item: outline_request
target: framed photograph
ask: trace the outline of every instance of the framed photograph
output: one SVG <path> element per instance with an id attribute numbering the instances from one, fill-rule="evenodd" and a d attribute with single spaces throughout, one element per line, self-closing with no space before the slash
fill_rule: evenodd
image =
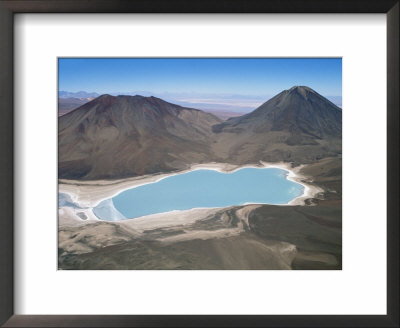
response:
<path id="1" fill-rule="evenodd" d="M 342 112 L 341 107 L 342 58 L 204 58 L 185 57 L 181 58 L 65 58 L 58 58 L 58 184 L 59 196 L 58 235 L 58 270 L 342 270 L 342 184 Z M 295 84 L 308 80 L 307 86 Z"/>
<path id="2" fill-rule="evenodd" d="M 1 147 L 2 209 L 1 223 L 0 322 L 4 327 L 55 326 L 93 327 L 106 326 L 239 326 L 294 327 L 355 326 L 398 327 L 398 223 L 399 1 L 289 1 L 277 2 L 234 1 L 229 3 L 138 1 L 0 1 L 1 42 Z"/>

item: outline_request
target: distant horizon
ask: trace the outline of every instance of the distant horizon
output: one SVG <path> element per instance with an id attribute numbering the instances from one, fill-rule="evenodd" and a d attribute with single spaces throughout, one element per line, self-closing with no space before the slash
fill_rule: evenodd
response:
<path id="1" fill-rule="evenodd" d="M 280 92 L 295 86 L 303 85 L 311 88 L 325 97 L 342 97 L 342 58 L 58 58 L 58 90 L 67 90 L 71 92 L 78 92 L 84 90 L 89 90 L 98 94 L 123 94 L 130 95 L 134 92 L 147 96 L 151 95 L 188 104 L 218 105 L 228 109 L 248 109 L 269 99 Z"/>
<path id="2" fill-rule="evenodd" d="M 188 107 L 192 106 L 203 110 L 228 111 L 242 113 L 246 113 L 256 108 L 276 95 L 276 94 L 271 95 L 257 96 L 225 93 L 225 94 L 175 93 L 169 92 L 159 93 L 148 91 L 114 92 L 108 92 L 100 93 L 93 91 L 80 90 L 76 92 L 64 90 L 59 90 L 59 98 L 82 98 L 97 97 L 106 94 L 114 96 L 133 96 L 137 95 L 145 97 L 153 96 L 179 105 Z M 342 105 L 342 96 L 322 95 L 340 108 Z M 315 91 L 319 93 L 317 89 Z"/>

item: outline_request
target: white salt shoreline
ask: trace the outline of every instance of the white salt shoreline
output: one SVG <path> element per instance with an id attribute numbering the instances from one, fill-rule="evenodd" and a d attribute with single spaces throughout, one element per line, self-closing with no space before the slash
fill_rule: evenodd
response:
<path id="1" fill-rule="evenodd" d="M 59 180 L 59 192 L 67 194 L 71 197 L 72 201 L 78 205 L 85 208 L 84 210 L 77 209 L 76 212 L 82 212 L 87 214 L 89 221 L 96 217 L 91 210 L 102 201 L 114 197 L 123 191 L 144 185 L 157 182 L 172 176 L 202 169 L 214 170 L 223 173 L 231 173 L 244 168 L 276 168 L 285 170 L 287 173 L 286 178 L 303 186 L 303 194 L 286 204 L 278 204 L 275 206 L 281 206 L 304 205 L 305 199 L 314 197 L 323 190 L 315 186 L 309 185 L 303 181 L 306 177 L 301 175 L 299 172 L 304 165 L 295 168 L 291 168 L 289 163 L 273 163 L 261 162 L 257 165 L 234 165 L 223 163 L 218 163 L 196 164 L 185 170 L 166 174 L 152 175 L 131 178 L 123 180 L 106 180 L 88 181 L 66 180 Z M 209 210 L 213 208 L 194 208 L 189 210 L 167 212 L 170 214 L 176 214 L 194 210 Z M 136 220 L 152 216 L 152 217 L 166 213 L 158 213 L 124 221 Z M 248 203 L 238 206 L 249 205 L 266 205 L 258 203 Z M 216 210 L 222 208 L 215 208 Z"/>

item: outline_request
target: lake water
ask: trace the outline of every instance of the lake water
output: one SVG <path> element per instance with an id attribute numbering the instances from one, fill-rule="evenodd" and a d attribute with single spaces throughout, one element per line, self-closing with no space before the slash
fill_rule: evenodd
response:
<path id="1" fill-rule="evenodd" d="M 121 219 L 120 213 L 124 218 L 134 218 L 151 214 L 180 210 L 186 210 L 194 208 L 216 208 L 249 203 L 274 204 L 286 204 L 303 193 L 303 186 L 299 184 L 286 179 L 287 171 L 275 168 L 244 168 L 231 173 L 221 173 L 213 170 L 201 169 L 171 176 L 157 182 L 140 186 L 124 191 L 111 199 L 102 202 L 92 211 L 101 219 L 111 221 Z"/>

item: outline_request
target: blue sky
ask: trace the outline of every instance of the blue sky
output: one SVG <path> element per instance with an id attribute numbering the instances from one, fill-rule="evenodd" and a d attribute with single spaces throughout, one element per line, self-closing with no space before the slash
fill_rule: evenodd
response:
<path id="1" fill-rule="evenodd" d="M 137 90 L 143 90 L 158 93 L 170 92 L 175 93 L 199 93 L 257 95 L 275 94 L 296 85 L 307 85 L 323 95 L 341 96 L 342 78 L 341 59 L 334 58 L 292 59 L 279 59 L 267 58 L 241 59 L 237 58 L 227 59 L 175 59 L 103 58 L 99 59 L 87 58 L 59 58 L 59 90 L 96 92 L 101 93 L 126 92 Z"/>
<path id="2" fill-rule="evenodd" d="M 229 108 L 234 107 L 252 108 L 280 92 L 295 85 L 303 85 L 308 86 L 324 96 L 340 98 L 342 91 L 342 62 L 340 58 L 222 58 L 125 58 L 59 58 L 59 91 L 68 91 L 73 92 L 82 91 L 115 94 L 138 94 L 158 96 L 177 103 L 201 105 L 205 103 L 212 107 L 214 103 L 220 106 L 224 106 L 229 103 Z"/>

